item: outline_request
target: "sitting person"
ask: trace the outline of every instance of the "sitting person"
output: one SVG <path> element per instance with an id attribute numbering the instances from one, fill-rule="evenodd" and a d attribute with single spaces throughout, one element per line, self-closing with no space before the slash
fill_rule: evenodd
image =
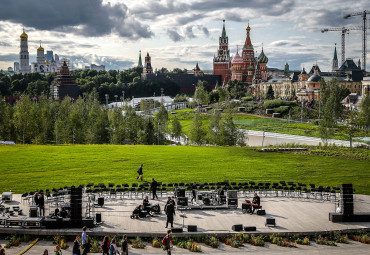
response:
<path id="1" fill-rule="evenodd" d="M 250 213 L 253 214 L 256 208 L 257 209 L 260 205 L 260 198 L 256 192 L 254 195 L 254 197 L 251 204 Z"/>
<path id="2" fill-rule="evenodd" d="M 68 215 L 68 213 L 65 207 L 62 207 L 61 212 L 60 210 L 60 215 L 62 218 L 66 218 Z"/>
<path id="3" fill-rule="evenodd" d="M 148 214 L 150 214 L 151 207 L 151 203 L 150 205 L 148 197 L 147 195 L 143 201 L 143 209 L 147 211 Z"/>
<path id="4" fill-rule="evenodd" d="M 134 209 L 133 214 L 135 215 L 139 215 L 140 218 L 145 218 L 147 214 L 147 212 L 143 210 L 143 206 L 141 205 L 140 205 Z"/>

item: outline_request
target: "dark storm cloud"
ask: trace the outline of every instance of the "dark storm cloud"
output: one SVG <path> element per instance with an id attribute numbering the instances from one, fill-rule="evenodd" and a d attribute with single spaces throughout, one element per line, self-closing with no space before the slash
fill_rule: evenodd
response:
<path id="1" fill-rule="evenodd" d="M 102 5 L 102 0 L 50 0 L 46 1 L 42 0 L 15 0 L 13 1 L 0 1 L 0 20 L 23 24 L 27 27 L 32 27 L 39 30 L 49 30 L 69 32 L 80 35 L 92 37 L 105 35 L 113 33 L 117 33 L 119 36 L 132 39 L 147 38 L 153 35 L 148 26 L 142 24 L 129 14 L 127 6 L 123 3 Z"/>
<path id="2" fill-rule="evenodd" d="M 0 40 L 0 46 L 4 47 L 8 47 L 13 46 L 11 44 L 6 42 L 1 42 Z"/>
<path id="3" fill-rule="evenodd" d="M 167 34 L 172 41 L 176 42 L 184 40 L 184 37 L 179 34 L 176 30 L 172 28 L 173 29 L 167 29 Z"/>
<path id="4" fill-rule="evenodd" d="M 207 13 L 220 10 L 229 10 L 234 8 L 240 10 L 244 9 L 257 10 L 263 15 L 274 16 L 279 16 L 290 11 L 294 8 L 295 4 L 294 0 L 248 0 L 250 1 L 242 0 L 204 0 L 199 2 L 187 3 L 176 3 L 176 1 L 147 1 L 133 9 L 133 13 L 137 14 L 143 17 L 156 17 L 171 14 L 187 14 L 176 18 L 177 24 L 185 24 L 203 18 Z M 236 18 L 239 16 L 236 12 Z"/>

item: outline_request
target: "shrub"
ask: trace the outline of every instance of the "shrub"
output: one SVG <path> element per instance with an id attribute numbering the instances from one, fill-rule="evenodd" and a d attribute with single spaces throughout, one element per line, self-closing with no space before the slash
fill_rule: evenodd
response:
<path id="1" fill-rule="evenodd" d="M 348 239 L 348 235 L 341 235 L 338 241 L 340 243 L 344 243 L 348 244 L 349 243 Z"/>
<path id="2" fill-rule="evenodd" d="M 245 96 L 247 97 L 242 97 L 241 100 L 244 101 L 252 101 L 253 99 L 253 97 L 251 96 Z"/>
<path id="3" fill-rule="evenodd" d="M 231 241 L 231 239 L 227 238 L 225 241 L 226 246 L 227 245 L 230 245 Z"/>
<path id="4" fill-rule="evenodd" d="M 140 249 L 144 249 L 145 247 L 145 245 L 140 238 L 141 237 L 137 237 L 136 239 L 132 241 L 132 247 L 135 248 Z"/>
<path id="5" fill-rule="evenodd" d="M 256 236 L 252 235 L 251 238 L 251 242 L 250 240 L 251 245 L 258 246 L 263 246 L 265 245 L 265 241 L 263 240 L 261 236 L 254 237 Z"/>
<path id="6" fill-rule="evenodd" d="M 364 234 L 364 236 L 363 234 L 359 240 L 360 242 L 366 244 L 370 244 L 370 239 L 367 234 Z"/>
<path id="7" fill-rule="evenodd" d="M 160 248 L 161 246 L 161 244 L 157 238 L 154 238 L 152 242 L 152 246 L 156 248 Z"/>
<path id="8" fill-rule="evenodd" d="M 317 237 L 315 241 L 316 243 L 321 245 L 336 246 L 336 245 L 335 241 L 331 241 L 326 237 L 324 237 L 320 235 L 321 236 Z"/>
<path id="9" fill-rule="evenodd" d="M 263 107 L 266 109 L 276 108 L 282 106 L 295 106 L 297 105 L 295 101 L 287 101 L 279 99 L 276 99 L 272 100 L 268 100 L 264 102 Z"/>
<path id="10" fill-rule="evenodd" d="M 310 239 L 307 237 L 303 238 L 305 239 L 301 239 L 299 238 L 295 240 L 296 244 L 306 245 L 310 245 Z"/>
<path id="11" fill-rule="evenodd" d="M 199 245 L 195 242 L 192 242 L 189 250 L 192 252 L 202 252 L 201 245 Z"/>
<path id="12" fill-rule="evenodd" d="M 89 236 L 90 250 L 90 252 L 93 253 L 100 253 L 101 251 L 100 245 L 98 240 L 94 238 L 90 238 Z"/>
<path id="13" fill-rule="evenodd" d="M 60 245 L 61 249 L 65 250 L 69 247 L 67 243 L 63 238 L 60 242 Z"/>
<path id="14" fill-rule="evenodd" d="M 274 112 L 277 113 L 281 113 L 279 114 L 283 115 L 289 112 L 289 108 L 285 107 L 277 107 L 279 108 L 274 108 Z"/>
<path id="15" fill-rule="evenodd" d="M 211 236 L 204 242 L 208 245 L 214 248 L 218 248 L 220 244 L 220 241 L 215 236 Z"/>

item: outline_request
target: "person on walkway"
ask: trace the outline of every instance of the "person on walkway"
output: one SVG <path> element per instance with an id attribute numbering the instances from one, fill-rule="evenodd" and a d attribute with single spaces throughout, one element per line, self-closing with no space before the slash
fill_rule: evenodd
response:
<path id="1" fill-rule="evenodd" d="M 43 216 L 45 216 L 45 202 L 44 195 L 45 194 L 41 193 L 38 199 L 38 204 L 40 212 L 40 217 Z"/>
<path id="2" fill-rule="evenodd" d="M 138 178 L 137 176 L 136 180 L 141 179 L 139 180 L 143 180 L 143 164 L 141 164 L 137 171 L 138 175 Z"/>
<path id="3" fill-rule="evenodd" d="M 169 204 L 166 209 L 166 210 L 167 217 L 166 228 L 168 227 L 168 223 L 172 224 L 171 225 L 171 228 L 173 228 L 173 222 L 175 213 L 175 209 L 173 203 L 173 202 L 174 201 L 170 200 Z"/>
<path id="4" fill-rule="evenodd" d="M 39 193 L 37 192 L 35 192 L 34 197 L 34 201 L 36 206 L 40 205 L 39 204 Z"/>
<path id="5" fill-rule="evenodd" d="M 109 253 L 110 246 L 109 237 L 107 236 L 105 236 L 103 240 L 103 242 L 101 246 L 102 251 L 102 255 L 108 255 Z"/>
<path id="6" fill-rule="evenodd" d="M 143 201 L 143 208 L 146 212 L 147 211 L 148 214 L 150 214 L 151 206 L 151 204 L 150 204 L 148 196 L 147 195 Z"/>
<path id="7" fill-rule="evenodd" d="M 57 244 L 56 249 L 54 253 L 54 255 L 62 255 L 61 247 L 58 245 Z"/>
<path id="8" fill-rule="evenodd" d="M 119 254 L 119 251 L 116 244 L 116 240 L 113 238 L 111 243 L 110 246 L 110 255 L 114 255 Z"/>
<path id="9" fill-rule="evenodd" d="M 83 230 L 82 236 L 81 240 L 82 238 L 82 245 L 83 251 L 82 255 L 86 255 L 90 251 L 90 247 L 87 232 L 86 234 L 87 228 L 85 225 L 82 230 Z"/>
<path id="10" fill-rule="evenodd" d="M 191 185 L 192 193 L 192 198 L 191 200 L 192 204 L 194 199 L 196 202 L 196 197 L 197 187 L 197 183 L 195 182 Z"/>
<path id="11" fill-rule="evenodd" d="M 80 249 L 81 245 L 81 238 L 80 236 L 76 236 L 76 238 L 73 244 L 73 248 L 72 251 L 73 255 L 80 255 L 81 253 Z"/>
<path id="12" fill-rule="evenodd" d="M 43 253 L 43 255 L 48 255 L 48 250 L 46 248 Z M 1 252 L 0 255 L 2 255 Z M 3 254 L 5 255 L 5 253 Z"/>
<path id="13" fill-rule="evenodd" d="M 150 187 L 152 191 L 153 199 L 153 201 L 156 197 L 158 200 L 158 197 L 156 193 L 158 184 L 157 181 L 156 182 L 154 178 L 152 178 L 152 182 Z"/>
<path id="14" fill-rule="evenodd" d="M 5 255 L 5 249 L 4 248 L 0 248 L 0 255 Z"/>
<path id="15" fill-rule="evenodd" d="M 168 230 L 168 234 L 165 237 L 165 248 L 167 252 L 167 255 L 171 255 L 171 232 L 172 234 L 171 230 Z"/>
<path id="16" fill-rule="evenodd" d="M 122 243 L 121 245 L 122 251 L 122 255 L 128 255 L 128 246 L 127 235 L 123 235 Z"/>

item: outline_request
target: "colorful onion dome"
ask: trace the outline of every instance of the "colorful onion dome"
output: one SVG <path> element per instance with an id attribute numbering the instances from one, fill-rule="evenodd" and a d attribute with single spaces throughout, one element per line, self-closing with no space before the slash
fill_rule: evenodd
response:
<path id="1" fill-rule="evenodd" d="M 268 63 L 268 59 L 264 53 L 263 48 L 262 49 L 262 50 L 259 56 L 258 57 L 258 62 L 261 63 Z"/>
<path id="2" fill-rule="evenodd" d="M 238 55 L 238 50 L 237 48 L 237 52 L 236 54 L 232 60 L 232 64 L 242 64 L 243 62 L 242 56 L 241 58 L 239 54 Z"/>

